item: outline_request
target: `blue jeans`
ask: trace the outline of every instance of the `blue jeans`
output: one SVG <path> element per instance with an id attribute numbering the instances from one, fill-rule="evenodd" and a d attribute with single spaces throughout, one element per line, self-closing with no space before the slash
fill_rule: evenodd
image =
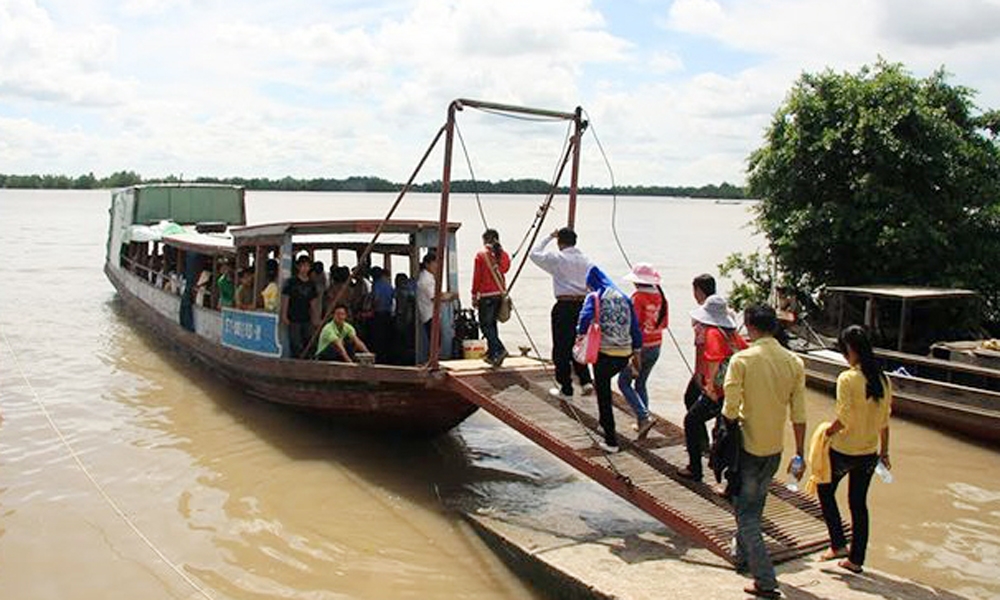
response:
<path id="1" fill-rule="evenodd" d="M 649 398 L 646 384 L 651 371 L 660 356 L 660 346 L 643 347 L 640 356 L 640 364 L 638 376 L 633 380 L 631 368 L 627 367 L 622 370 L 618 377 L 618 385 L 619 389 L 634 411 L 638 420 L 643 422 L 649 418 Z"/>
<path id="2" fill-rule="evenodd" d="M 737 540 L 736 561 L 737 565 L 746 565 L 753 576 L 758 589 L 773 590 L 778 587 L 774 568 L 766 548 L 761 529 L 761 520 L 769 485 L 779 466 L 781 454 L 760 457 L 750 454 L 743 450 L 740 456 L 741 487 L 735 501 L 737 528 Z"/>
<path id="3" fill-rule="evenodd" d="M 478 316 L 479 322 L 483 335 L 487 342 L 487 358 L 491 359 L 495 359 L 505 351 L 505 348 L 499 337 L 498 330 L 497 316 L 501 301 L 501 296 L 489 296 L 478 299 Z"/>

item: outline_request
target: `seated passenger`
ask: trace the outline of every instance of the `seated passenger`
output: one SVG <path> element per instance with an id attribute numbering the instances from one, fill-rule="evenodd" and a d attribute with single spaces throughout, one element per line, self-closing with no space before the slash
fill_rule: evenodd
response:
<path id="1" fill-rule="evenodd" d="M 239 284 L 236 290 L 235 303 L 235 307 L 240 310 L 254 310 L 254 270 L 247 268 L 243 268 L 239 273 Z"/>
<path id="2" fill-rule="evenodd" d="M 266 275 L 268 283 L 261 292 L 261 303 L 265 311 L 270 312 L 278 312 L 280 305 L 280 291 L 277 284 L 278 272 L 279 268 L 278 263 L 275 259 L 268 259 L 266 266 Z"/>
<path id="3" fill-rule="evenodd" d="M 369 350 L 357 335 L 355 329 L 347 320 L 347 306 L 341 303 L 337 305 L 333 312 L 333 319 L 325 325 L 321 331 L 317 345 L 316 357 L 320 360 L 350 362 L 355 362 L 355 356 L 358 351 L 367 353 Z"/>

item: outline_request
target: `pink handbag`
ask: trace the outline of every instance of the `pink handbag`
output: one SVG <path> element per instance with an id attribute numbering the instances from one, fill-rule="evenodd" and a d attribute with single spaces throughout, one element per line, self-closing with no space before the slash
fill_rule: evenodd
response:
<path id="1" fill-rule="evenodd" d="M 596 364 L 601 343 L 600 314 L 600 297 L 596 292 L 592 294 L 594 298 L 594 311 L 593 318 L 585 334 L 577 336 L 576 340 L 573 347 L 573 357 L 575 361 L 584 364 Z"/>

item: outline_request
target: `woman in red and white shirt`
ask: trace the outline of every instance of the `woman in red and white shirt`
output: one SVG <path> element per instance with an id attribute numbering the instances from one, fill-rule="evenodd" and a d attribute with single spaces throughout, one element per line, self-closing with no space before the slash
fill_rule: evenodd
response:
<path id="1" fill-rule="evenodd" d="M 473 305 L 478 308 L 479 324 L 488 345 L 485 360 L 495 366 L 500 366 L 508 354 L 499 337 L 497 319 L 499 309 L 506 290 L 504 275 L 510 268 L 510 256 L 501 248 L 498 231 L 487 228 L 482 237 L 484 246 L 475 256 L 472 283 L 472 297 Z"/>
<path id="2" fill-rule="evenodd" d="M 648 263 L 637 263 L 624 279 L 635 284 L 636 290 L 631 297 L 642 334 L 642 347 L 637 371 L 627 367 L 620 372 L 618 379 L 619 389 L 636 414 L 638 438 L 643 439 L 648 433 L 655 421 L 650 415 L 647 381 L 651 371 L 659 358 L 663 328 L 667 327 L 669 322 L 668 305 L 667 299 L 660 285 L 661 278 L 657 271 Z"/>
<path id="3" fill-rule="evenodd" d="M 704 342 L 699 359 L 702 366 L 696 374 L 701 391 L 697 400 L 688 408 L 684 421 L 685 441 L 689 459 L 689 465 L 677 474 L 699 482 L 703 477 L 702 456 L 709 438 L 705 423 L 716 418 L 721 411 L 724 399 L 724 391 L 719 380 L 724 373 L 723 364 L 732 354 L 748 347 L 747 343 L 737 331 L 737 324 L 730 313 L 726 299 L 718 294 L 712 294 L 698 307 L 691 312 L 691 317 L 704 331 Z"/>

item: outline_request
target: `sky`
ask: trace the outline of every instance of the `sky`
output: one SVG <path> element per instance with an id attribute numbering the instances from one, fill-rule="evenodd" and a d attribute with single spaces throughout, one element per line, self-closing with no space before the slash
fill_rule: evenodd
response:
<path id="1" fill-rule="evenodd" d="M 854 71 L 883 57 L 921 78 L 944 66 L 952 83 L 974 88 L 979 108 L 1000 108 L 1000 84 L 993 62 L 1000 53 L 1000 0 L 389 0 L 118 0 L 0 0 L 0 173 L 107 174 L 130 169 L 148 179 L 162 176 L 321 177 L 376 176 L 404 182 L 443 123 L 450 100 L 469 98 L 567 111 L 582 106 L 592 126 L 583 142 L 581 184 L 590 185 L 694 185 L 745 182 L 746 157 L 761 144 L 770 119 L 802 72 Z M 464 110 L 457 121 L 477 179 L 551 178 L 567 133 L 565 124 L 508 119 Z M 428 181 L 441 178 L 441 150 L 416 179 Z M 461 145 L 456 145 L 455 179 L 470 177 Z"/>

